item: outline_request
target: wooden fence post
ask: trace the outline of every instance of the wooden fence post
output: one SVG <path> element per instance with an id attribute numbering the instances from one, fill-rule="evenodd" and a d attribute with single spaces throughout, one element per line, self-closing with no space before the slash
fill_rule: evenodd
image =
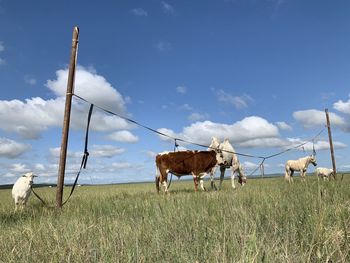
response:
<path id="1" fill-rule="evenodd" d="M 332 162 L 333 170 L 333 176 L 335 180 L 336 178 L 336 166 L 335 162 L 334 151 L 332 139 L 330 124 L 329 113 L 328 114 L 328 109 L 325 109 L 326 117 L 328 132 L 330 148 Z"/>
<path id="2" fill-rule="evenodd" d="M 74 82 L 75 76 L 75 71 L 77 54 L 78 40 L 79 32 L 79 28 L 75 26 L 73 30 L 72 48 L 71 51 L 70 64 L 67 85 L 66 97 L 64 117 L 63 121 L 62 134 L 62 140 L 61 145 L 59 167 L 57 183 L 56 202 L 56 208 L 62 208 L 63 191 L 65 171 L 67 150 L 69 129 L 71 108 L 71 103 L 72 99 Z"/>

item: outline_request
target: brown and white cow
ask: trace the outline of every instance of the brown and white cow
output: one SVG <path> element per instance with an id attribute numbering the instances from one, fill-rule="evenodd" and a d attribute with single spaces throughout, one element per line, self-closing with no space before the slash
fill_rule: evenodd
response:
<path id="1" fill-rule="evenodd" d="M 169 172 L 179 177 L 186 175 L 192 175 L 194 180 L 195 187 L 195 191 L 197 191 L 198 183 L 198 177 L 200 180 L 201 189 L 204 190 L 203 182 L 203 178 L 206 174 L 211 172 L 216 165 L 222 163 L 222 159 L 219 154 L 214 151 L 179 151 L 177 152 L 169 152 L 161 153 L 156 156 L 156 186 L 158 193 L 160 190 L 160 182 L 164 187 L 165 193 L 169 192 L 168 191 L 167 178 Z"/>

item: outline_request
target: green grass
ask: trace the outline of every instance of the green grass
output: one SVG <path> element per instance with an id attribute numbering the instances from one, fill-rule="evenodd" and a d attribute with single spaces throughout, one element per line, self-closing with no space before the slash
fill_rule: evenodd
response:
<path id="1" fill-rule="evenodd" d="M 194 193 L 192 181 L 173 181 L 169 195 L 156 194 L 154 183 L 101 186 L 88 186 L 78 187 L 68 203 L 60 211 L 54 208 L 56 188 L 39 188 L 36 192 L 49 202 L 50 207 L 43 207 L 38 199 L 32 196 L 25 211 L 15 213 L 10 189 L 0 191 L 0 223 L 1 227 L 0 246 L 0 262 L 328 262 L 350 262 L 350 175 L 345 175 L 343 181 L 338 180 L 329 182 L 318 181 L 313 177 L 308 177 L 307 183 L 302 183 L 297 176 L 293 185 L 289 185 L 281 178 L 258 179 L 250 180 L 245 187 L 232 190 L 228 181 L 224 181 L 223 190 L 218 192 L 211 191 Z M 66 188 L 65 195 L 71 190 Z"/>

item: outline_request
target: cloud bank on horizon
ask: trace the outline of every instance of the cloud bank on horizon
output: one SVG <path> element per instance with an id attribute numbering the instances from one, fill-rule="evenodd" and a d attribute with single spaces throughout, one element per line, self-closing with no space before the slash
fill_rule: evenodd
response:
<path id="1" fill-rule="evenodd" d="M 16 134 L 27 143 L 18 142 L 9 138 L 0 138 L 0 157 L 12 159 L 32 150 L 30 140 L 39 140 L 46 131 L 53 128 L 59 128 L 63 120 L 63 112 L 68 69 L 61 69 L 56 71 L 56 79 L 46 81 L 46 86 L 56 97 L 46 100 L 39 97 L 32 98 L 22 101 L 18 100 L 0 101 L 0 129 L 10 133 Z M 208 145 L 212 137 L 217 137 L 221 139 L 228 138 L 237 147 L 242 149 L 253 148 L 278 148 L 282 150 L 293 147 L 304 142 L 302 138 L 290 138 L 281 136 L 281 131 L 292 132 L 292 126 L 283 121 L 274 123 L 258 116 L 248 116 L 231 124 L 227 123 L 218 123 L 207 120 L 197 121 L 177 132 L 167 128 L 158 128 L 158 131 L 175 138 L 179 138 L 192 142 Z M 75 94 L 83 97 L 89 101 L 108 110 L 124 116 L 129 116 L 124 97 L 102 76 L 97 74 L 96 70 L 79 66 L 76 73 Z M 129 123 L 125 120 L 101 111 L 94 111 L 91 123 L 91 130 L 95 132 L 108 133 L 103 136 L 108 141 L 115 141 L 135 144 L 141 139 L 132 132 L 136 128 L 134 124 Z M 295 120 L 306 129 L 319 129 L 325 126 L 325 112 L 315 109 L 299 110 L 292 113 Z M 59 147 L 49 149 L 54 162 L 46 166 L 42 164 L 36 164 L 32 167 L 25 165 L 17 164 L 9 168 L 8 178 L 12 171 L 14 177 L 16 172 L 26 172 L 33 169 L 47 175 L 54 174 L 56 169 L 59 156 Z M 349 133 L 349 122 L 345 120 L 350 116 L 348 108 L 350 104 L 350 99 L 345 102 L 341 100 L 334 102 L 333 106 L 334 110 L 346 116 L 340 116 L 334 112 L 330 113 L 333 128 Z M 71 127 L 76 130 L 84 131 L 86 124 L 86 115 L 89 105 L 79 100 L 73 100 Z M 125 149 L 116 147 L 112 145 L 93 145 L 91 153 L 92 158 L 110 158 L 124 153 Z M 329 149 L 328 141 L 318 139 L 313 146 L 311 142 L 304 146 L 301 150 L 312 151 L 313 147 L 317 150 Z M 80 152 L 69 153 L 69 158 L 76 158 L 75 163 L 70 164 L 66 169 L 72 173 L 77 166 L 77 162 L 81 156 Z M 122 168 L 133 167 L 131 163 L 123 162 L 123 166 L 115 162 L 110 165 L 109 171 Z M 337 150 L 348 146 L 343 142 L 335 141 L 334 146 Z M 185 93 L 183 88 L 175 87 L 178 92 Z M 217 99 L 221 103 L 222 91 Z M 159 136 L 160 140 L 168 140 L 170 139 Z M 247 161 L 247 168 L 254 167 Z M 50 167 L 49 172 L 43 173 L 47 169 L 43 167 Z M 138 170 L 143 166 L 139 165 Z"/>

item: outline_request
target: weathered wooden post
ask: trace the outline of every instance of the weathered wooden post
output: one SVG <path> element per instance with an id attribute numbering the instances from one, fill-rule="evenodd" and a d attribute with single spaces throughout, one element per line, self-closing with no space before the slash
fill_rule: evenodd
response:
<path id="1" fill-rule="evenodd" d="M 333 170 L 333 176 L 335 180 L 336 178 L 336 166 L 335 162 L 334 151 L 332 139 L 330 124 L 329 113 L 328 114 L 328 109 L 325 109 L 326 117 L 328 132 L 330 148 L 332 162 Z"/>
<path id="2" fill-rule="evenodd" d="M 56 208 L 62 208 L 63 191 L 65 171 L 67 150 L 69 130 L 70 119 L 71 107 L 75 74 L 76 61 L 77 57 L 78 40 L 79 32 L 79 28 L 75 26 L 73 30 L 73 34 L 71 54 L 70 61 L 69 71 L 67 85 L 66 97 L 64 117 L 63 121 L 62 134 L 62 140 L 61 145 L 59 166 L 57 183 L 56 202 Z"/>

